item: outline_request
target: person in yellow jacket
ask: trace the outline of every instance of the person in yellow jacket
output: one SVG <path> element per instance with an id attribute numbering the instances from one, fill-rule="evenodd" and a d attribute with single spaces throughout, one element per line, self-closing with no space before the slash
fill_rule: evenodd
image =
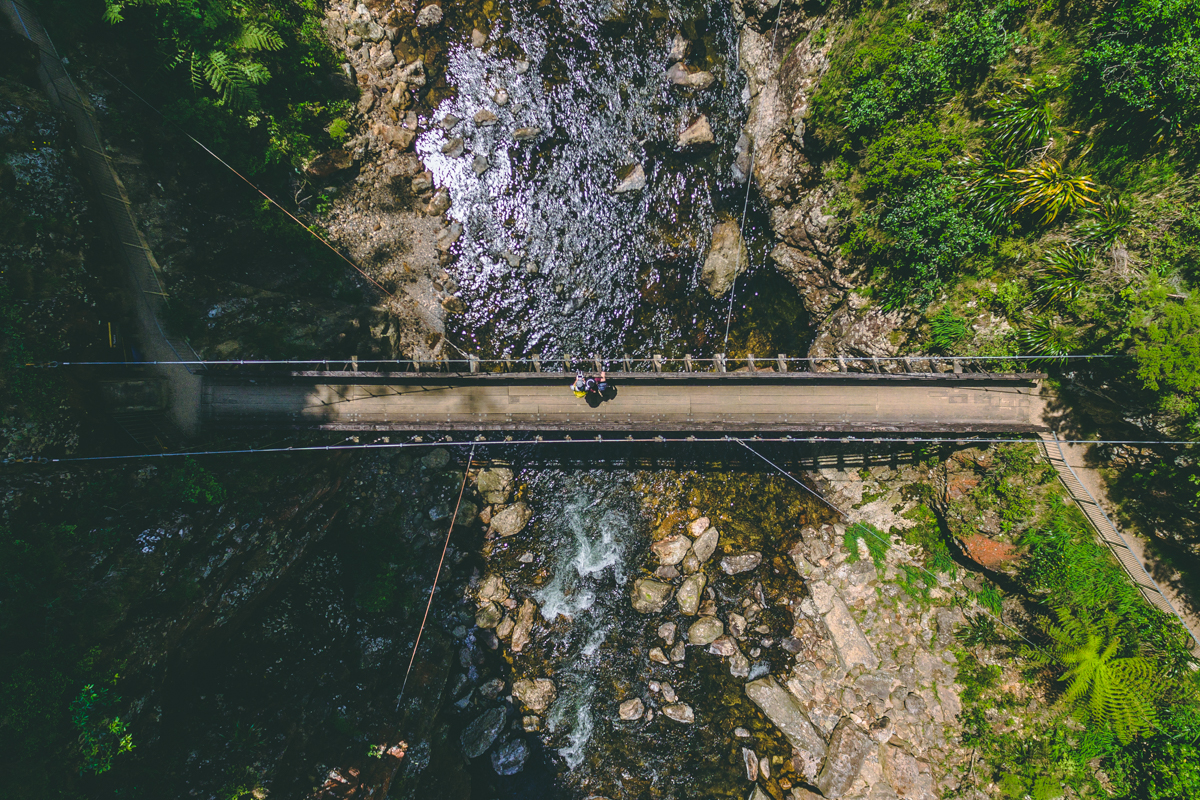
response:
<path id="1" fill-rule="evenodd" d="M 574 382 L 571 386 L 571 388 L 575 396 L 579 398 L 585 397 L 587 393 L 586 379 L 583 372 L 578 372 Z"/>

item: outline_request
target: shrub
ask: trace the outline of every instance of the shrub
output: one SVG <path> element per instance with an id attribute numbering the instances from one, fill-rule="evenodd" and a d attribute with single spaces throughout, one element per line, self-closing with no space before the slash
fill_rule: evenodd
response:
<path id="1" fill-rule="evenodd" d="M 1023 210 L 1043 214 L 1039 224 L 1048 225 L 1061 215 L 1089 205 L 1098 205 L 1093 196 L 1098 190 L 1090 176 L 1075 176 L 1064 169 L 1059 161 L 1048 157 L 1035 166 L 1015 169 L 1010 171 L 1017 194 L 1014 198 L 1010 214 L 1015 214 Z"/>
<path id="2" fill-rule="evenodd" d="M 1051 86 L 1045 84 L 1025 84 L 1014 94 L 990 103 L 991 115 L 990 126 L 995 135 L 996 142 L 1008 153 L 1020 156 L 1044 145 L 1049 140 L 1053 119 L 1050 103 Z"/>
<path id="3" fill-rule="evenodd" d="M 111 769 L 114 759 L 121 754 L 134 749 L 132 734 L 128 732 L 126 724 L 116 715 L 111 713 L 113 706 L 120 702 L 120 697 L 110 696 L 108 688 L 86 685 L 71 705 L 72 722 L 79 734 L 78 740 L 81 754 L 81 772 L 103 773 Z"/>
<path id="4" fill-rule="evenodd" d="M 1185 303 L 1167 302 L 1160 307 L 1137 337 L 1137 346 L 1134 355 L 1137 366 L 1137 374 L 1146 388 L 1156 391 L 1172 391 L 1189 394 L 1200 391 L 1200 303 L 1193 299 Z"/>
<path id="5" fill-rule="evenodd" d="M 1073 244 L 1063 244 L 1047 252 L 1043 259 L 1043 267 L 1038 271 L 1037 286 L 1042 306 L 1057 305 L 1076 300 L 1086 285 L 1094 263 L 1094 254 L 1086 248 Z"/>
<path id="6" fill-rule="evenodd" d="M 930 319 L 931 331 L 931 342 L 934 349 L 939 352 L 945 353 L 950 352 L 955 345 L 970 335 L 971 330 L 968 321 L 951 312 L 948 308 L 944 308 Z"/>
<path id="7" fill-rule="evenodd" d="M 163 496 L 170 504 L 196 504 L 219 505 L 226 500 L 226 492 L 215 476 L 193 459 L 189 457 L 184 460 L 183 466 L 166 472 Z"/>

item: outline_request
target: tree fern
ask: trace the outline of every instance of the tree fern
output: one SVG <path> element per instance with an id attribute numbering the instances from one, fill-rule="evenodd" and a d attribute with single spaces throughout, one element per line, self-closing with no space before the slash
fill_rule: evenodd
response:
<path id="1" fill-rule="evenodd" d="M 1151 679 L 1156 668 L 1151 660 L 1141 656 L 1120 656 L 1122 641 L 1116 630 L 1116 616 L 1107 613 L 1098 625 L 1086 617 L 1078 617 L 1065 608 L 1057 608 L 1057 621 L 1042 616 L 1036 622 L 1050 642 L 1041 648 L 1024 647 L 1024 654 L 1038 665 L 1061 671 L 1058 680 L 1066 685 L 1060 701 L 1091 720 L 1092 724 L 1108 726 L 1123 744 L 1127 744 L 1136 736 L 1152 727 L 1156 720 Z"/>
<path id="2" fill-rule="evenodd" d="M 250 23 L 242 26 L 232 43 L 233 47 L 246 51 L 276 51 L 284 48 L 284 43 L 280 36 L 270 26 L 254 23 Z"/>

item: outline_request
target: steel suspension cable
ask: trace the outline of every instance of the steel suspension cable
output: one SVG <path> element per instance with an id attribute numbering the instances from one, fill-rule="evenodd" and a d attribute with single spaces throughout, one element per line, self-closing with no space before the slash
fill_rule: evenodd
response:
<path id="1" fill-rule="evenodd" d="M 451 536 L 465 491 L 475 447 L 472 444 L 464 470 L 464 475 L 456 505 L 451 518 L 441 555 L 431 588 L 424 615 L 415 640 L 413 649 L 397 701 L 397 709 L 398 709 L 414 664 L 423 632 L 427 623 L 428 618 Z"/>

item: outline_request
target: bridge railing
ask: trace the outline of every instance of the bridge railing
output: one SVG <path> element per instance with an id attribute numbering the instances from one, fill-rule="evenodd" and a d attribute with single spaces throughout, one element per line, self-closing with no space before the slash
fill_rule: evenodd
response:
<path id="1" fill-rule="evenodd" d="M 1034 371 L 1037 360 L 1029 357 L 949 356 L 842 357 L 828 358 L 793 357 L 782 354 L 768 357 L 751 354 L 734 358 L 721 353 L 708 357 L 651 355 L 647 356 L 622 355 L 614 358 L 560 354 L 516 358 L 440 357 L 433 359 L 360 359 L 353 356 L 342 359 L 238 360 L 195 362 L 214 372 L 307 375 L 379 374 L 396 375 L 452 374 L 457 375 L 573 374 L 577 371 L 597 373 L 603 370 L 613 375 L 689 375 L 735 373 L 876 373 L 882 375 L 909 375 L 946 376 L 968 374 L 1010 374 Z"/>

